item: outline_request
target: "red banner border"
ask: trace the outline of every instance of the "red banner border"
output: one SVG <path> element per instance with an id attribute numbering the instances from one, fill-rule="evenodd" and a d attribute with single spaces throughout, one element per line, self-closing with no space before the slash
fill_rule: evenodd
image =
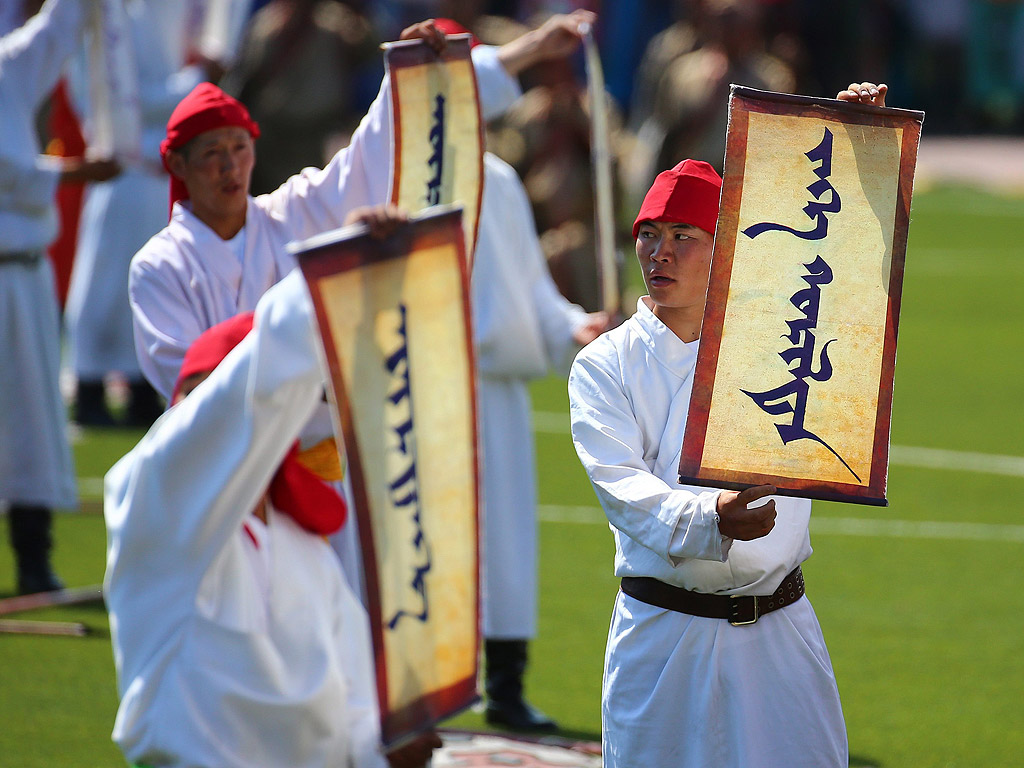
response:
<path id="1" fill-rule="evenodd" d="M 383 743 L 387 748 L 432 727 L 441 719 L 457 714 L 477 701 L 478 656 L 473 675 L 395 712 L 387 712 L 388 692 L 379 573 L 363 464 L 356 437 L 350 400 L 345 389 L 339 360 L 332 340 L 323 338 L 323 347 L 331 378 L 335 408 L 343 434 L 358 524 L 375 661 L 375 670 Z M 329 334 L 328 316 L 318 284 L 321 279 L 383 261 L 405 257 L 411 250 L 450 244 L 454 230 L 461 278 L 464 312 L 464 328 L 470 371 L 475 370 L 468 276 L 460 207 L 446 206 L 412 218 L 409 226 L 403 227 L 387 240 L 372 239 L 362 227 L 348 227 L 296 245 L 295 254 L 309 287 L 319 327 Z M 476 520 L 479 531 L 480 517 L 479 497 L 480 479 L 477 416 L 478 408 L 475 383 L 471 375 L 469 385 L 472 414 Z M 478 543 L 474 576 L 479 601 L 479 547 Z M 474 647 L 480 647 L 479 609 Z"/>
<path id="2" fill-rule="evenodd" d="M 760 91 L 732 85 L 724 179 L 707 300 L 689 410 L 679 466 L 679 483 L 739 490 L 756 485 L 773 484 L 785 495 L 881 506 L 887 506 L 886 487 L 896 345 L 914 172 L 923 118 L 921 112 Z M 867 486 L 704 467 L 702 462 L 711 400 L 720 351 L 725 312 L 730 287 L 745 164 L 750 112 L 819 117 L 852 124 L 903 128 L 886 322 L 869 480 Z"/>

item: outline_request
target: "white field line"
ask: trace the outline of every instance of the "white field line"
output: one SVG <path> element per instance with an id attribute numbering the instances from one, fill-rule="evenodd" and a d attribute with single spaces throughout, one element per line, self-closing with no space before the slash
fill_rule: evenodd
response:
<path id="1" fill-rule="evenodd" d="M 891 445 L 889 459 L 890 465 L 920 468 L 990 474 L 1015 477 L 1024 477 L 1024 457 L 909 446 Z M 533 412 L 534 432 L 549 434 L 568 434 L 569 428 L 568 413 L 548 412 Z"/>
<path id="2" fill-rule="evenodd" d="M 811 516 L 811 532 L 816 535 L 840 535 L 868 537 L 956 540 L 997 541 L 1024 543 L 1024 525 L 991 524 L 960 522 L 924 522 L 901 520 L 821 517 Z M 595 506 L 573 506 L 539 505 L 538 516 L 542 522 L 607 525 L 607 521 L 601 509 Z"/>

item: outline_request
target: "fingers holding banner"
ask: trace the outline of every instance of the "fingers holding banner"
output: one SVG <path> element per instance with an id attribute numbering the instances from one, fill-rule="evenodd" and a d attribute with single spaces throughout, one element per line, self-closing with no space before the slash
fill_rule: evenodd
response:
<path id="1" fill-rule="evenodd" d="M 765 536 L 774 528 L 776 513 L 775 502 L 773 498 L 761 505 L 749 508 L 749 504 L 777 492 L 777 488 L 770 485 L 762 485 L 745 489 L 741 492 L 723 491 L 718 500 L 719 529 L 722 535 L 739 540 L 751 540 Z"/>
<path id="2" fill-rule="evenodd" d="M 847 89 L 838 93 L 836 99 L 841 101 L 856 102 L 882 107 L 886 106 L 885 99 L 888 88 L 886 84 L 876 84 L 868 82 L 862 83 L 851 83 Z"/>
<path id="3" fill-rule="evenodd" d="M 345 220 L 345 226 L 357 224 L 365 225 L 368 229 L 368 233 L 373 239 L 384 240 L 396 233 L 399 227 L 409 222 L 408 213 L 400 207 L 390 204 L 382 204 L 384 205 L 359 207 L 350 211 Z"/>
<path id="4" fill-rule="evenodd" d="M 439 54 L 445 49 L 447 41 L 445 33 L 436 26 L 433 19 L 428 19 L 409 26 L 403 29 L 399 37 L 400 40 L 414 40 L 421 39 L 437 53 Z"/>

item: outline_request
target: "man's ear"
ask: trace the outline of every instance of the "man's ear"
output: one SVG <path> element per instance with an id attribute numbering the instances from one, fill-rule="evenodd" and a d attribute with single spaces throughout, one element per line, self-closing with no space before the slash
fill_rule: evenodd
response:
<path id="1" fill-rule="evenodd" d="M 167 154 L 167 164 L 171 174 L 179 179 L 183 179 L 185 174 L 186 160 L 183 154 L 178 151 L 172 151 Z"/>

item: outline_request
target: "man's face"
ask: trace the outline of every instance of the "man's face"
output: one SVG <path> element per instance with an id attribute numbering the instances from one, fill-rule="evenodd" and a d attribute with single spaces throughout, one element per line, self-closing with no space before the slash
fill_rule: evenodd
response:
<path id="1" fill-rule="evenodd" d="M 245 128 L 231 126 L 214 129 L 200 134 L 180 151 L 171 153 L 169 163 L 172 173 L 183 181 L 189 193 L 193 212 L 202 219 L 208 216 L 220 218 L 236 215 L 245 211 L 255 156 L 253 139 Z"/>
<path id="2" fill-rule="evenodd" d="M 702 313 L 708 284 L 713 245 L 713 236 L 700 228 L 687 224 L 667 222 L 643 221 L 639 227 L 636 243 L 636 251 L 647 290 L 656 307 L 675 309 L 699 307 Z"/>

